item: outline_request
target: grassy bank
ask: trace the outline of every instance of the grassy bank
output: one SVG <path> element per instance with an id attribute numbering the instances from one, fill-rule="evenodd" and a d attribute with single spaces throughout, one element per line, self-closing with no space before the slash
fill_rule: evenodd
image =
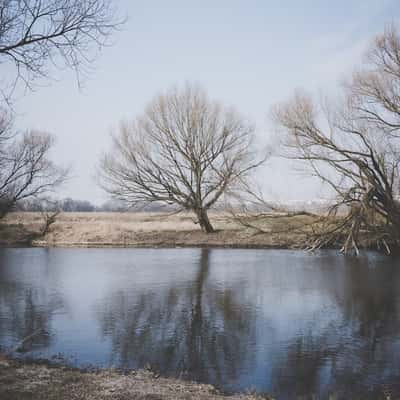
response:
<path id="1" fill-rule="evenodd" d="M 61 366 L 52 366 L 44 363 L 16 361 L 0 354 L 0 398 L 10 400 L 57 400 L 61 399 L 80 400 L 104 400 L 109 399 L 128 400 L 164 400 L 181 399 L 242 400 L 254 400 L 267 398 L 253 395 L 240 395 L 226 396 L 220 393 L 211 385 L 207 385 L 167 378 L 162 378 L 148 371 L 136 371 L 126 374 L 113 370 L 105 370 L 94 372 L 85 371 Z"/>
<path id="2" fill-rule="evenodd" d="M 234 247 L 289 248 L 298 246 L 303 240 L 303 235 L 294 229 L 304 226 L 310 217 L 301 216 L 289 219 L 284 217 L 274 218 L 263 221 L 261 226 L 263 233 L 251 228 L 246 227 L 232 219 L 231 215 L 223 213 L 212 213 L 210 218 L 217 232 L 210 234 L 205 234 L 196 223 L 192 215 L 183 213 L 174 215 L 159 213 L 66 213 L 60 214 L 48 233 L 42 237 L 39 233 L 43 223 L 43 219 L 39 213 L 11 213 L 0 223 L 0 245 L 5 246 L 28 245 L 48 247 L 174 247 L 178 246 L 187 247 L 199 246 L 204 247 Z"/>

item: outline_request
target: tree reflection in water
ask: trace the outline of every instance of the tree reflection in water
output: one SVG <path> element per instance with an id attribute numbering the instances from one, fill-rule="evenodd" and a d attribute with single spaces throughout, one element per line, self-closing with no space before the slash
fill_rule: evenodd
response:
<path id="1" fill-rule="evenodd" d="M 8 349 L 13 349 L 21 353 L 27 353 L 33 350 L 45 349 L 50 345 L 52 337 L 51 332 L 52 317 L 57 310 L 63 307 L 63 303 L 61 295 L 54 295 L 45 278 L 43 284 L 34 285 L 30 280 L 30 276 L 25 276 L 23 268 L 8 259 L 8 252 L 0 252 L 0 343 Z M 36 278 L 41 281 L 48 273 L 48 267 L 45 256 L 40 258 L 42 263 L 40 274 Z M 13 269 L 5 267 L 11 263 L 13 265 Z M 42 252 L 47 254 L 46 249 Z"/>
<path id="2" fill-rule="evenodd" d="M 124 291 L 114 294 L 105 302 L 106 308 L 98 313 L 103 334 L 110 337 L 112 341 L 112 360 L 123 368 L 135 368 L 149 365 L 155 370 L 196 379 L 200 381 L 219 383 L 232 379 L 239 379 L 240 369 L 248 356 L 247 343 L 255 338 L 255 312 L 242 313 L 243 305 L 237 304 L 235 297 L 235 287 L 217 288 L 214 283 L 208 280 L 210 265 L 210 249 L 201 249 L 195 279 L 186 285 L 172 286 L 160 294 L 153 290 L 146 290 L 134 294 L 135 298 L 133 306 L 130 301 L 132 298 L 131 293 Z M 250 304 L 247 308 L 251 310 Z"/>
<path id="3" fill-rule="evenodd" d="M 400 273 L 397 260 L 370 255 L 356 258 L 337 256 L 336 252 L 322 252 L 318 255 L 309 256 L 301 252 L 254 250 L 165 249 L 161 250 L 138 249 L 110 250 L 25 249 L 0 251 L 0 346 L 12 347 L 38 329 L 40 333 L 25 342 L 21 349 L 29 355 L 42 356 L 37 350 L 48 351 L 49 357 L 60 352 L 77 359 L 76 365 L 92 364 L 128 368 L 141 368 L 147 365 L 167 375 L 179 376 L 215 384 L 226 390 L 244 390 L 252 388 L 262 392 L 269 392 L 279 399 L 306 398 L 350 398 L 349 393 L 357 393 L 359 398 L 380 398 L 386 389 L 395 398 L 400 395 Z"/>
<path id="4" fill-rule="evenodd" d="M 284 358 L 273 366 L 271 380 L 273 387 L 272 391 L 280 394 L 281 398 L 308 398 L 329 393 L 333 398 L 341 399 L 348 398 L 350 392 L 361 396 L 356 398 L 380 398 L 391 393 L 400 394 L 400 360 L 398 356 L 400 348 L 400 302 L 399 296 L 400 272 L 395 259 L 386 259 L 384 263 L 376 261 L 370 267 L 367 258 L 342 258 L 341 264 L 324 272 L 324 278 L 329 297 L 335 301 L 342 318 L 338 321 L 334 320 L 323 330 L 311 330 L 294 338 L 286 348 Z M 337 264 L 337 260 L 330 260 L 329 265 Z"/>

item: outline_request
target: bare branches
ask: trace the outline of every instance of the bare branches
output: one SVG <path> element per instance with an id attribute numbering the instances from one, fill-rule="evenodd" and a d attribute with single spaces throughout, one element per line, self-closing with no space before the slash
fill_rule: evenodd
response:
<path id="1" fill-rule="evenodd" d="M 95 57 L 97 49 L 107 45 L 110 34 L 121 25 L 123 21 L 117 19 L 111 0 L 1 0 L 0 5 L 0 64 L 13 64 L 15 74 L 13 78 L 3 83 L 8 86 L 2 90 L 12 92 L 18 81 L 23 81 L 28 88 L 32 88 L 32 84 L 39 78 L 47 78 L 51 75 L 49 67 L 54 65 L 60 68 L 66 67 L 74 69 L 78 78 L 89 66 Z"/>
<path id="2" fill-rule="evenodd" d="M 41 78 L 50 78 L 52 74 L 51 68 L 71 68 L 76 72 L 78 80 L 81 74 L 85 73 L 101 47 L 107 45 L 111 34 L 123 21 L 118 21 L 111 0 L 0 0 L 0 65 L 2 69 L 2 76 L 0 82 L 0 92 L 3 100 L 10 105 L 13 91 L 18 83 L 22 82 L 27 89 L 32 89 L 35 82 Z M 0 109 L 0 218 L 19 201 L 28 198 L 41 196 L 51 191 L 65 180 L 67 171 L 58 167 L 48 158 L 53 142 L 51 136 L 38 132 L 24 133 L 20 139 L 15 139 L 15 133 L 12 128 L 12 118 L 4 109 Z"/>
<path id="3" fill-rule="evenodd" d="M 253 127 L 241 119 L 234 111 L 226 109 L 216 103 L 209 100 L 203 91 L 195 87 L 187 86 L 183 91 L 172 90 L 165 95 L 158 96 L 148 106 L 143 116 L 130 125 L 123 124 L 118 135 L 113 136 L 113 151 L 102 158 L 101 166 L 103 187 L 114 197 L 135 206 L 141 203 L 157 202 L 176 205 L 179 209 L 194 210 L 201 226 L 207 233 L 213 230 L 207 215 L 207 210 L 216 204 L 222 197 L 237 189 L 239 182 L 246 179 L 254 168 L 260 165 L 264 160 L 255 158 L 253 144 Z"/>
<path id="4" fill-rule="evenodd" d="M 62 211 L 62 210 L 58 202 L 46 198 L 42 198 L 40 201 L 41 208 L 40 212 L 42 216 L 43 220 L 43 224 L 40 230 L 40 234 L 43 238 L 50 230 L 51 226 L 55 223 L 57 218 Z"/>
<path id="5" fill-rule="evenodd" d="M 310 236 L 310 247 L 315 248 L 340 244 L 344 253 L 352 249 L 358 253 L 361 244 L 373 244 L 387 251 L 400 245 L 400 208 L 399 199 L 400 169 L 400 38 L 395 28 L 391 27 L 384 34 L 377 38 L 367 55 L 367 60 L 347 85 L 344 99 L 337 105 L 324 110 L 318 109 L 312 99 L 306 95 L 296 95 L 292 101 L 276 107 L 273 114 L 275 121 L 288 137 L 286 148 L 289 149 L 289 157 L 305 161 L 311 168 L 311 173 L 328 185 L 336 194 L 336 203 L 331 207 L 324 225 L 319 224 L 315 234 Z"/>
<path id="6" fill-rule="evenodd" d="M 67 176 L 67 170 L 58 167 L 48 158 L 49 152 L 53 144 L 53 140 L 50 135 L 32 131 L 24 134 L 18 141 L 11 137 L 0 145 L 0 217 L 2 217 L 15 206 L 16 202 L 32 197 L 38 197 L 51 192 L 62 183 L 63 183 Z"/>

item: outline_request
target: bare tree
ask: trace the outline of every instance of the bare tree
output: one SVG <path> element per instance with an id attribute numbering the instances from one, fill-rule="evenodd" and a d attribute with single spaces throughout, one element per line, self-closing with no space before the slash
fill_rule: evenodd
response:
<path id="1" fill-rule="evenodd" d="M 78 75 L 86 69 L 95 56 L 95 47 L 99 48 L 107 44 L 109 36 L 122 22 L 117 20 L 111 0 L 1 0 L 0 5 L 0 63 L 5 65 L 12 64 L 14 73 L 13 78 L 2 83 L 5 96 L 12 92 L 17 82 L 22 80 L 29 89 L 37 78 L 46 78 L 51 75 L 49 67 L 55 66 L 59 68 L 66 67 L 74 69 Z"/>
<path id="2" fill-rule="evenodd" d="M 40 211 L 43 220 L 43 224 L 38 234 L 42 237 L 46 236 L 49 233 L 52 226 L 56 221 L 57 218 L 62 211 L 57 202 L 46 199 L 42 199 L 42 208 Z"/>
<path id="3" fill-rule="evenodd" d="M 11 126 L 7 118 L 3 118 L 5 125 L 0 126 L 0 144 L 0 219 L 17 204 L 17 202 L 28 198 L 39 197 L 52 191 L 66 179 L 67 175 L 67 170 L 56 166 L 49 158 L 49 153 L 53 144 L 53 140 L 51 136 L 47 134 L 33 131 L 23 134 L 21 138 L 15 139 Z"/>
<path id="4" fill-rule="evenodd" d="M 214 230 L 209 220 L 207 212 L 224 196 L 232 195 L 248 177 L 252 170 L 261 164 L 264 160 L 257 160 L 253 146 L 254 129 L 234 112 L 223 107 L 209 100 L 202 89 L 188 85 L 182 90 L 170 90 L 167 94 L 158 96 L 149 104 L 144 115 L 131 124 L 122 124 L 119 133 L 113 136 L 113 149 L 101 159 L 102 187 L 115 198 L 124 201 L 132 206 L 154 202 L 175 205 L 180 210 L 193 210 L 201 227 L 206 233 Z"/>
<path id="5" fill-rule="evenodd" d="M 27 89 L 32 89 L 35 82 L 41 78 L 49 78 L 53 75 L 51 69 L 70 68 L 76 72 L 79 81 L 80 75 L 85 72 L 94 59 L 98 49 L 107 45 L 109 36 L 123 21 L 117 19 L 112 0 L 0 0 L 0 64 L 2 68 L 2 77 L 0 81 L 0 90 L 4 101 L 10 102 L 12 94 L 18 82 L 22 82 Z M 0 217 L 4 216 L 19 201 L 29 198 L 42 196 L 57 187 L 66 177 L 66 170 L 58 167 L 48 159 L 53 142 L 52 136 L 38 132 L 27 132 L 17 139 L 17 133 L 12 128 L 12 116 L 1 108 L 0 113 Z"/>
<path id="6" fill-rule="evenodd" d="M 298 94 L 290 102 L 277 106 L 273 112 L 275 120 L 288 136 L 287 146 L 291 150 L 288 156 L 307 162 L 313 174 L 327 184 L 336 194 L 335 200 L 326 217 L 310 237 L 309 245 L 314 248 L 339 244 L 344 252 L 354 249 L 357 253 L 360 245 L 374 245 L 389 252 L 400 245 L 400 205 L 399 200 L 400 166 L 400 37 L 396 29 L 392 26 L 375 39 L 368 52 L 365 61 L 344 88 L 344 96 L 338 104 L 317 106 L 310 96 Z"/>

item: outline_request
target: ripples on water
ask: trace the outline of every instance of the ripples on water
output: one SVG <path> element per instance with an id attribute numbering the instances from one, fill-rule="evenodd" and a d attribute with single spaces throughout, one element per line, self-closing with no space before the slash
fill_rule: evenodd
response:
<path id="1" fill-rule="evenodd" d="M 325 251 L 315 255 L 291 251 L 212 249 L 1 249 L 0 254 L 0 346 L 9 349 L 18 347 L 15 355 L 50 359 L 60 354 L 73 365 L 130 368 L 150 367 L 168 376 L 181 377 L 214 384 L 226 391 L 253 390 L 270 393 L 281 399 L 337 396 L 336 398 L 375 398 L 389 393 L 400 395 L 400 274 L 397 260 L 370 254 L 357 257 L 343 257 L 332 251 Z M 37 333 L 25 342 L 20 342 L 33 333 Z"/>

